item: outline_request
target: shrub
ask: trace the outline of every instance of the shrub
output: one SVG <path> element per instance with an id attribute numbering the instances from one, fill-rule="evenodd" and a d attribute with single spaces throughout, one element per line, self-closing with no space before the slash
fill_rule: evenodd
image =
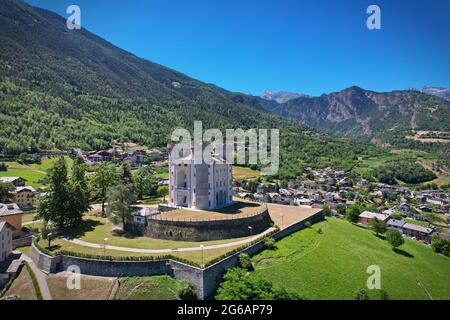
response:
<path id="1" fill-rule="evenodd" d="M 390 300 L 390 298 L 388 294 L 385 290 L 380 290 L 380 300 Z"/>
<path id="2" fill-rule="evenodd" d="M 369 300 L 369 298 L 368 294 L 365 289 L 361 288 L 359 289 L 358 289 L 355 295 L 355 300 Z"/>
<path id="3" fill-rule="evenodd" d="M 331 216 L 331 210 L 328 204 L 324 204 L 322 207 L 322 209 L 324 216 Z"/>
<path id="4" fill-rule="evenodd" d="M 239 262 L 240 267 L 241 267 L 248 270 L 252 270 L 253 268 L 253 267 L 250 256 L 248 254 L 242 253 L 238 256 Z"/>
<path id="5" fill-rule="evenodd" d="M 291 293 L 280 287 L 275 288 L 271 282 L 262 276 L 250 274 L 245 270 L 240 268 L 232 268 L 224 276 L 223 280 L 217 292 L 216 299 L 219 300 L 247 300 L 251 301 L 256 300 L 284 300 L 301 299 L 298 295 Z"/>
<path id="6" fill-rule="evenodd" d="M 386 237 L 387 241 L 391 244 L 393 248 L 396 248 L 400 246 L 404 243 L 404 240 L 400 232 L 396 229 L 389 229 L 386 233 Z"/>
<path id="7" fill-rule="evenodd" d="M 311 222 L 310 221 L 306 221 L 304 224 L 304 225 L 306 228 L 310 228 L 311 226 Z"/>
<path id="8" fill-rule="evenodd" d="M 184 281 L 183 281 L 181 286 L 179 287 L 177 291 L 177 295 L 180 300 L 197 300 L 198 298 L 194 289 L 191 283 Z"/>
<path id="9" fill-rule="evenodd" d="M 442 238 L 438 236 L 433 236 L 431 244 L 433 251 L 443 254 L 447 256 L 450 256 L 450 240 L 447 240 Z"/>
<path id="10" fill-rule="evenodd" d="M 7 171 L 8 169 L 7 165 L 4 163 L 0 163 L 0 171 Z"/>
<path id="11" fill-rule="evenodd" d="M 386 232 L 386 227 L 384 223 L 380 220 L 376 219 L 378 218 L 374 218 L 370 220 L 370 225 L 371 229 L 375 232 L 377 236 Z"/>
<path id="12" fill-rule="evenodd" d="M 275 240 L 273 238 L 269 237 L 267 237 L 266 239 L 265 237 L 264 244 L 267 249 L 268 249 L 272 250 L 276 248 L 275 244 Z"/>

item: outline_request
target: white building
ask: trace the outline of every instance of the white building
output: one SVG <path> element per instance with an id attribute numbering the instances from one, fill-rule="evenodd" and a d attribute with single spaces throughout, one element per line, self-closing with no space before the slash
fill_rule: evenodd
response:
<path id="1" fill-rule="evenodd" d="M 169 205 L 179 207 L 184 207 L 203 210 L 211 210 L 223 207 L 232 203 L 232 165 L 221 158 L 216 154 L 211 154 L 211 164 L 202 163 L 196 164 L 194 160 L 193 150 L 185 149 L 181 150 L 176 159 L 172 159 L 172 147 L 169 145 Z"/>
<path id="2" fill-rule="evenodd" d="M 6 222 L 4 221 L 0 221 L 0 263 L 6 260 L 7 257 L 11 254 L 12 248 L 12 231 L 13 227 Z"/>

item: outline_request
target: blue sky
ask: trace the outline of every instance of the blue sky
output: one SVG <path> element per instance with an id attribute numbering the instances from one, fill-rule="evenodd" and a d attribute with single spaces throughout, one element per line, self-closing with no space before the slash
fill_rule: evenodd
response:
<path id="1" fill-rule="evenodd" d="M 450 0 L 393 0 L 389 1 L 371 0 L 304 0 L 181 0 L 26 0 L 30 4 L 52 10 L 63 16 L 69 16 L 65 12 L 68 5 L 77 4 L 81 9 L 83 27 L 120 47 L 141 57 L 175 69 L 202 81 L 212 83 L 229 90 L 255 94 L 260 94 L 264 89 L 293 91 L 314 95 L 336 91 L 354 85 L 377 91 L 387 91 L 427 85 L 450 87 Z M 366 9 L 372 3 L 381 7 L 382 30 L 369 30 L 366 26 Z"/>

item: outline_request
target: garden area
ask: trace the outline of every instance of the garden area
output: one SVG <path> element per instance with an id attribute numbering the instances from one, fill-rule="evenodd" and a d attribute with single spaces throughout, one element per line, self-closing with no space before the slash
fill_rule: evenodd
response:
<path id="1" fill-rule="evenodd" d="M 52 246 L 48 247 L 48 240 L 41 238 L 38 242 L 39 247 L 53 255 L 61 253 L 70 254 L 81 256 L 93 256 L 101 258 L 106 257 L 112 259 L 139 259 L 164 257 L 171 256 L 186 260 L 198 265 L 202 264 L 206 264 L 228 253 L 241 248 L 244 244 L 238 244 L 220 248 L 208 249 L 207 247 L 210 246 L 242 241 L 248 238 L 241 238 L 222 240 L 199 242 L 188 242 L 164 240 L 135 235 L 130 233 L 124 232 L 105 218 L 93 216 L 84 216 L 83 221 L 78 225 L 66 230 L 63 237 L 58 237 L 51 240 L 50 245 Z M 197 250 L 187 251 L 179 251 L 183 248 L 198 248 Z M 69 239 L 76 239 L 87 243 L 78 243 L 70 241 Z M 108 246 L 115 246 L 119 248 L 112 249 L 104 247 L 105 243 Z M 200 251 L 200 244 L 206 248 Z M 121 251 L 119 247 L 124 247 Z M 160 250 L 162 252 L 153 252 Z"/>

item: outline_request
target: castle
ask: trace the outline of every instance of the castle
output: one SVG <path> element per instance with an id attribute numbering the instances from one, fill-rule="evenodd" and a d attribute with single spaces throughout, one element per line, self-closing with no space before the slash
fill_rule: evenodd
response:
<path id="1" fill-rule="evenodd" d="M 211 163 L 208 164 L 204 162 L 199 164 L 194 162 L 194 152 L 192 148 L 186 148 L 181 150 L 175 162 L 171 153 L 173 145 L 169 145 L 169 205 L 177 207 L 183 207 L 202 210 L 212 210 L 226 206 L 232 203 L 232 165 L 216 154 L 211 154 Z"/>

